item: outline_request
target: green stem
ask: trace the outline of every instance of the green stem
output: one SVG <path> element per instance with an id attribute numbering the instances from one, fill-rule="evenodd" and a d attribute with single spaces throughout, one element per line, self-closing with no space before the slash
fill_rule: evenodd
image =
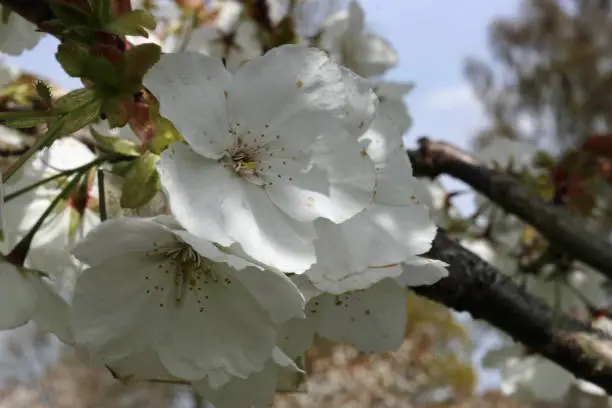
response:
<path id="1" fill-rule="evenodd" d="M 9 167 L 2 177 L 2 182 L 5 183 L 38 151 L 43 147 L 47 145 L 55 139 L 59 134 L 63 126 L 63 119 L 58 119 L 50 126 L 45 135 L 41 136 L 24 154 L 19 157 L 15 163 Z"/>
<path id="2" fill-rule="evenodd" d="M 52 212 L 60 201 L 69 197 L 69 196 L 74 190 L 85 172 L 81 172 L 72 179 L 64 188 L 52 201 L 36 222 L 28 232 L 11 251 L 6 258 L 7 260 L 16 265 L 22 266 L 29 251 L 32 239 L 41 227 L 46 219 Z"/>
<path id="3" fill-rule="evenodd" d="M 82 172 L 87 170 L 95 166 L 103 163 L 110 158 L 107 156 L 96 158 L 96 159 L 84 165 L 72 169 L 64 170 L 54 175 L 41 180 L 34 183 L 25 187 L 5 196 L 5 203 L 40 186 L 55 180 L 59 178 L 69 176 L 75 173 Z"/>
<path id="4" fill-rule="evenodd" d="M 102 169 L 98 169 L 97 174 L 99 202 L 99 206 L 100 220 L 103 222 L 107 220 L 107 212 L 106 205 L 105 188 L 104 173 Z"/>

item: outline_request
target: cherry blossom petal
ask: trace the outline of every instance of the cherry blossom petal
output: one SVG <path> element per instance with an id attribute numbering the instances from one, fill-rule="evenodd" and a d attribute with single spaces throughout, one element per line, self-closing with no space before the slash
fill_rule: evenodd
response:
<path id="1" fill-rule="evenodd" d="M 27 323 L 32 317 L 36 308 L 37 300 L 37 291 L 15 266 L 6 262 L 0 262 L 0 330 L 14 329 Z"/>
<path id="2" fill-rule="evenodd" d="M 164 54 L 158 63 L 153 66 L 144 77 L 143 83 L 160 102 L 160 114 L 173 122 L 177 130 L 192 147 L 196 151 L 203 156 L 216 159 L 222 156 L 224 151 L 230 144 L 231 139 L 229 133 L 228 120 L 226 106 L 226 96 L 232 76 L 227 71 L 220 60 L 197 53 Z"/>
<path id="3" fill-rule="evenodd" d="M 163 152 L 157 165 L 162 185 L 168 195 L 172 213 L 180 223 L 191 232 L 196 235 L 218 243 L 224 246 L 228 246 L 234 242 L 226 230 L 223 208 L 223 204 L 234 191 L 240 188 L 239 180 L 231 171 L 216 162 L 201 156 L 183 143 L 175 143 L 170 148 Z"/>

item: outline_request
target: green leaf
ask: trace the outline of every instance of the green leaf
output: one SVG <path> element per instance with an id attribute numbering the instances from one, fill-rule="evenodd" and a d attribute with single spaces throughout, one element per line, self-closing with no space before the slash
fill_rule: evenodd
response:
<path id="1" fill-rule="evenodd" d="M 84 72 L 83 76 L 91 80 L 99 85 L 110 87 L 114 89 L 118 88 L 120 79 L 119 72 L 116 67 L 111 62 L 104 58 L 96 55 L 89 55 L 85 63 Z"/>
<path id="2" fill-rule="evenodd" d="M 120 204 L 122 208 L 138 208 L 148 203 L 160 190 L 160 179 L 155 164 L 159 157 L 149 152 L 146 152 L 133 162 L 126 174 L 124 179 Z"/>
<path id="3" fill-rule="evenodd" d="M 149 36 L 146 29 L 153 30 L 156 26 L 156 21 L 154 17 L 146 11 L 141 9 L 137 9 L 127 13 L 122 14 L 105 26 L 103 30 L 110 33 L 122 36 L 130 35 L 133 36 L 142 36 L 146 38 Z"/>
<path id="4" fill-rule="evenodd" d="M 37 94 L 49 108 L 52 104 L 52 96 L 50 86 L 48 85 L 43 81 L 36 81 L 35 85 L 35 89 Z"/>
<path id="5" fill-rule="evenodd" d="M 0 7 L 1 11 L 0 16 L 0 23 L 3 24 L 8 24 L 11 12 L 11 9 L 7 7 Z"/>
<path id="6" fill-rule="evenodd" d="M 121 154 L 127 156 L 132 156 L 136 157 L 139 156 L 138 145 L 131 141 L 117 137 L 105 136 L 97 132 L 93 128 L 89 128 L 95 140 L 102 149 L 107 152 L 112 152 Z"/>
<path id="7" fill-rule="evenodd" d="M 5 126 L 13 128 L 28 128 L 45 123 L 45 122 L 54 116 L 48 112 L 50 111 L 25 111 L 23 112 L 0 112 L 0 121 L 3 121 Z"/>
<path id="8" fill-rule="evenodd" d="M 122 62 L 123 67 L 121 82 L 123 88 L 130 87 L 135 87 L 134 91 L 137 91 L 140 87 L 143 78 L 146 73 L 152 66 L 158 62 L 161 56 L 161 46 L 154 44 L 148 43 L 136 46 L 126 51 L 124 54 Z"/>
<path id="9" fill-rule="evenodd" d="M 90 26 L 91 18 L 91 11 L 88 9 L 89 5 L 87 1 L 79 2 L 78 5 L 61 0 L 51 0 L 49 5 L 53 12 L 54 16 L 58 18 L 64 25 L 69 28 L 75 26 Z M 91 27 L 93 31 L 94 27 Z"/>
<path id="10" fill-rule="evenodd" d="M 103 104 L 102 111 L 105 115 L 110 127 L 112 128 L 121 127 L 125 126 L 128 120 L 128 115 L 123 103 L 124 98 L 120 97 L 113 97 L 105 100 Z"/>
<path id="11" fill-rule="evenodd" d="M 53 108 L 55 112 L 62 113 L 66 113 L 79 108 L 91 102 L 95 99 L 99 97 L 96 90 L 93 88 L 83 88 L 79 89 L 76 89 L 61 97 L 56 101 Z"/>
<path id="12" fill-rule="evenodd" d="M 75 132 L 94 122 L 98 121 L 101 112 L 102 102 L 100 99 L 95 99 L 86 104 L 65 114 L 60 120 L 62 121 L 61 134 L 70 134 Z"/>
<path id="13" fill-rule="evenodd" d="M 82 77 L 86 70 L 86 66 L 89 55 L 89 52 L 84 47 L 74 43 L 66 42 L 68 43 L 61 43 L 58 47 L 58 49 L 55 55 L 56 59 L 68 75 L 72 77 Z"/>
<path id="14" fill-rule="evenodd" d="M 92 0 L 92 7 L 94 12 L 97 19 L 101 24 L 103 26 L 107 25 L 113 18 L 113 12 L 111 6 L 111 0 Z"/>
<path id="15" fill-rule="evenodd" d="M 546 151 L 537 151 L 533 161 L 534 166 L 538 168 L 551 169 L 556 166 L 557 160 Z"/>

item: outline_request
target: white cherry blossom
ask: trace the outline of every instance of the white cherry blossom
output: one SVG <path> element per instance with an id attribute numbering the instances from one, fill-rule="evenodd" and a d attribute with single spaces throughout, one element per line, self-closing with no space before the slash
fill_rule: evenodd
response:
<path id="1" fill-rule="evenodd" d="M 387 277 L 398 277 L 403 271 L 402 262 L 410 263 L 415 260 L 419 263 L 417 256 L 428 251 L 437 230 L 428 213 L 428 208 L 418 201 L 418 182 L 413 176 L 410 162 L 403 150 L 402 138 L 396 127 L 383 115 L 379 113 L 369 129 L 359 138 L 363 153 L 373 160 L 377 173 L 374 200 L 369 206 L 358 214 L 338 225 L 324 219 L 316 220 L 315 226 L 318 237 L 315 243 L 317 262 L 306 273 L 316 287 L 322 290 L 335 293 L 341 293 L 350 290 L 363 289 Z"/>
<path id="2" fill-rule="evenodd" d="M 391 279 L 385 279 L 366 289 L 338 294 L 322 292 L 312 285 L 304 275 L 296 275 L 292 279 L 300 289 L 308 302 L 306 308 L 306 319 L 293 319 L 285 324 L 279 336 L 279 347 L 288 355 L 293 358 L 301 356 L 305 349 L 311 345 L 314 333 L 336 342 L 343 342 L 351 344 L 368 353 L 396 350 L 403 340 L 406 320 L 406 289 Z"/>
<path id="3" fill-rule="evenodd" d="M 339 223 L 353 216 L 368 205 L 372 198 L 375 178 L 373 166 L 367 166 L 355 174 L 348 174 L 346 166 L 360 167 L 360 163 L 369 160 L 357 147 L 357 137 L 367 129 L 375 113 L 376 97 L 366 83 L 335 65 L 321 50 L 286 44 L 244 64 L 235 74 L 230 74 L 217 59 L 194 53 L 164 55 L 145 77 L 144 83 L 159 100 L 161 114 L 171 120 L 188 144 L 176 143 L 163 153 L 158 164 L 162 185 L 168 194 L 173 215 L 191 232 L 225 246 L 237 243 L 254 259 L 279 270 L 300 273 L 315 262 L 313 219 L 323 217 Z M 346 137 L 346 132 L 352 132 L 353 138 Z"/>
<path id="4" fill-rule="evenodd" d="M 34 48 L 38 44 L 44 33 L 40 31 L 36 31 L 36 26 L 15 12 L 10 12 L 8 20 L 6 23 L 0 20 L 0 53 L 5 53 L 14 56 L 18 56 L 23 52 Z M 3 6 L 0 6 L 0 16 L 4 14 Z"/>
<path id="5" fill-rule="evenodd" d="M 71 342 L 71 335 L 68 323 L 68 305 L 51 287 L 43 278 L 40 272 L 25 268 L 19 268 L 5 261 L 0 261 L 0 330 L 13 329 L 24 325 L 32 319 L 43 331 L 50 331 L 57 335 L 61 340 L 67 342 Z"/>
<path id="6" fill-rule="evenodd" d="M 387 40 L 375 34 L 365 32 L 365 18 L 363 10 L 357 0 L 352 0 L 348 8 L 332 15 L 322 26 L 318 46 L 330 53 L 333 59 L 356 73 L 366 78 L 381 75 L 396 65 L 398 61 L 398 55 Z"/>
<path id="7" fill-rule="evenodd" d="M 408 131 L 412 125 L 412 119 L 404 99 L 414 87 L 414 83 L 407 83 L 388 81 L 373 81 L 373 89 L 379 98 L 378 112 L 386 116 L 395 124 L 402 135 Z"/>
<path id="8" fill-rule="evenodd" d="M 86 348 L 95 361 L 111 363 L 149 349 L 157 353 L 164 367 L 174 376 L 191 381 L 207 379 L 211 387 L 218 387 L 232 376 L 244 378 L 263 369 L 275 346 L 276 326 L 285 320 L 303 316 L 304 298 L 294 284 L 282 274 L 256 268 L 236 260 L 231 263 L 245 268 L 237 271 L 227 263 L 232 256 L 220 251 L 212 244 L 177 228 L 178 224 L 166 215 L 151 219 L 125 217 L 106 221 L 90 233 L 75 249 L 75 255 L 89 266 L 77 280 L 72 309 L 72 323 L 76 342 Z"/>

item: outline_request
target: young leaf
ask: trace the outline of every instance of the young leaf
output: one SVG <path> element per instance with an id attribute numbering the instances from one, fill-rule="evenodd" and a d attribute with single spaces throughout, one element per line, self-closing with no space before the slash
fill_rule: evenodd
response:
<path id="1" fill-rule="evenodd" d="M 123 66 L 121 82 L 123 88 L 130 87 L 138 87 L 139 89 L 143 78 L 146 73 L 154 64 L 158 62 L 161 56 L 161 46 L 154 44 L 149 43 L 136 46 L 125 52 L 122 62 Z"/>
<path id="2" fill-rule="evenodd" d="M 74 43 L 66 42 L 68 43 L 61 43 L 58 47 L 58 49 L 55 55 L 57 60 L 68 75 L 72 77 L 82 77 L 86 69 L 86 65 L 89 55 L 88 51 L 84 47 Z"/>
<path id="3" fill-rule="evenodd" d="M 43 81 L 36 81 L 35 85 L 35 89 L 37 94 L 48 107 L 52 106 L 52 99 L 51 90 L 49 86 Z"/>
<path id="4" fill-rule="evenodd" d="M 156 26 L 156 21 L 154 17 L 146 11 L 141 9 L 138 9 L 122 14 L 105 26 L 104 31 L 114 34 L 123 36 L 127 35 L 149 37 L 146 29 L 153 30 Z"/>
<path id="5" fill-rule="evenodd" d="M 59 113 L 66 113 L 81 107 L 89 103 L 98 97 L 96 90 L 93 88 L 82 88 L 80 89 L 76 89 L 61 97 L 56 101 L 54 106 L 54 110 Z"/>
<path id="6" fill-rule="evenodd" d="M 61 134 L 71 134 L 98 120 L 101 112 L 102 102 L 101 100 L 97 98 L 86 104 L 65 114 L 62 118 L 63 123 L 61 129 Z"/>
<path id="7" fill-rule="evenodd" d="M 54 15 L 64 24 L 64 26 L 69 28 L 75 26 L 91 26 L 91 12 L 89 9 L 89 5 L 87 1 L 81 2 L 77 5 L 66 1 L 58 0 L 53 0 L 49 2 L 49 6 L 52 10 Z"/>

